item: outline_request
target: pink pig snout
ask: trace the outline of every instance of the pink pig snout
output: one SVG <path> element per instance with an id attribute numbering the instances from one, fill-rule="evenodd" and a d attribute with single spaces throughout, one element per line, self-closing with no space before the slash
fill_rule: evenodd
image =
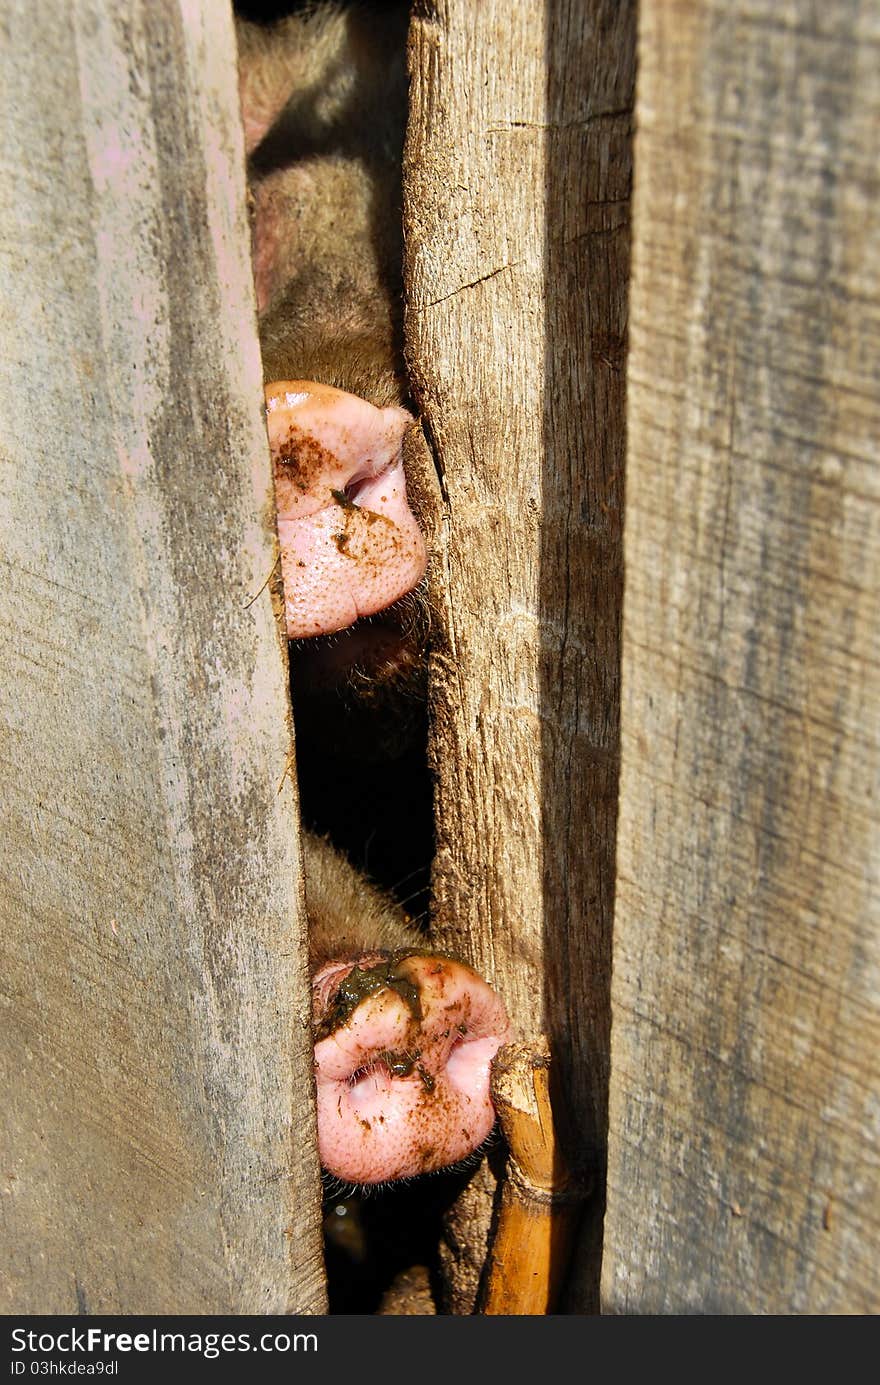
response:
<path id="1" fill-rule="evenodd" d="M 456 1162 L 477 1148 L 489 1134 L 496 1118 L 489 1094 L 489 1064 L 500 1046 L 510 1038 L 510 1024 L 502 1002 L 496 992 L 466 965 L 443 955 L 371 954 L 354 964 L 330 963 L 319 971 L 312 984 L 317 1039 L 315 1047 L 319 1149 L 322 1163 L 328 1171 L 352 1183 L 376 1183 L 415 1176 Z"/>
<path id="2" fill-rule="evenodd" d="M 416 421 L 401 407 L 379 408 L 356 396 L 330 386 L 306 381 L 276 381 L 266 386 L 267 429 L 274 465 L 277 513 L 288 638 L 329 634 L 390 606 L 419 582 L 427 563 L 426 543 L 407 501 L 402 452 L 404 434 Z"/>

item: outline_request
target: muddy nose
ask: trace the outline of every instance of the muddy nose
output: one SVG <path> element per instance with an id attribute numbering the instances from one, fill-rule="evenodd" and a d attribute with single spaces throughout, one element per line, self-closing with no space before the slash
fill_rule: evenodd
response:
<path id="1" fill-rule="evenodd" d="M 388 607 L 416 585 L 426 569 L 426 543 L 407 501 L 402 452 L 403 436 L 416 420 L 402 407 L 379 408 L 360 398 L 330 386 L 304 381 L 276 381 L 266 386 L 267 429 L 274 468 L 277 514 L 288 638 L 298 638 L 331 633 Z"/>
<path id="2" fill-rule="evenodd" d="M 329 1171 L 352 1183 L 374 1183 L 415 1176 L 457 1162 L 478 1147 L 490 1133 L 495 1119 L 489 1089 L 490 1060 L 511 1035 L 508 1018 L 498 994 L 468 966 L 446 956 L 418 954 L 377 958 L 375 954 L 342 971 L 336 963 L 329 983 L 326 967 L 313 981 L 318 1037 L 315 1049 L 320 1160 Z"/>

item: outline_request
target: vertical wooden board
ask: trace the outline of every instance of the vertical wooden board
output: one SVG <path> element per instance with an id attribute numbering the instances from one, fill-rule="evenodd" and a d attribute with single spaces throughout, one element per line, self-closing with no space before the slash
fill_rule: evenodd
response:
<path id="1" fill-rule="evenodd" d="M 227 7 L 198 0 L 57 4 L 21 2 L 4 5 L 0 54 L 3 164 L 0 168 L 0 623 L 3 645 L 0 687 L 0 918 L 2 1034 L 2 1307 L 4 1312 L 236 1313 L 322 1311 L 317 1162 L 311 1108 L 310 1038 L 294 784 L 283 776 L 291 748 L 284 647 L 267 581 L 276 557 L 271 480 L 262 414 L 231 22 Z"/>
<path id="2" fill-rule="evenodd" d="M 608 1200 L 602 1298 L 608 1312 L 866 1313 L 880 1310 L 880 911 L 878 835 L 880 591 L 880 194 L 876 142 L 880 105 L 880 16 L 872 3 L 741 0 L 721 7 L 695 0 L 642 0 L 640 28 L 629 403 L 621 777 L 614 960 Z"/>
<path id="3" fill-rule="evenodd" d="M 596 1209 L 600 1214 L 608 1050 L 610 945 L 616 803 L 624 401 L 623 374 L 628 268 L 631 105 L 635 41 L 633 5 L 596 0 L 554 0 L 522 6 L 452 0 L 416 7 L 411 44 L 411 110 L 405 169 L 407 344 L 417 400 L 437 457 L 446 508 L 432 573 L 439 636 L 433 663 L 433 759 L 436 772 L 437 852 L 434 879 L 436 932 L 498 984 L 523 1037 L 547 1031 L 563 1069 L 576 1159 L 598 1175 Z M 474 1300 L 491 1194 L 490 1184 L 471 1189 L 457 1221 L 453 1302 L 461 1310 Z M 595 1303 L 598 1277 L 594 1238 L 579 1270 L 571 1307 Z"/>

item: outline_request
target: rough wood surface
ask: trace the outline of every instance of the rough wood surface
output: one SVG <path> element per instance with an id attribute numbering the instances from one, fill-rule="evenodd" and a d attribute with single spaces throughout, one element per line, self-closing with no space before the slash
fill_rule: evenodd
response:
<path id="1" fill-rule="evenodd" d="M 880 908 L 878 830 L 880 751 L 880 187 L 876 145 L 880 116 L 880 15 L 875 4 L 862 2 L 642 0 L 640 28 L 629 406 L 619 868 L 615 930 L 608 1201 L 602 1293 L 606 1312 L 873 1313 L 880 1309 Z"/>
<path id="2" fill-rule="evenodd" d="M 601 1169 L 604 1152 L 617 757 L 619 628 L 630 127 L 634 45 L 634 6 L 611 0 L 550 0 L 522 5 L 449 0 L 417 5 L 411 42 L 411 113 L 405 172 L 407 344 L 418 403 L 434 446 L 447 506 L 432 584 L 440 634 L 433 667 L 433 757 L 437 775 L 436 934 L 499 984 L 524 1039 L 546 1031 L 560 1065 L 581 1158 Z M 474 1299 L 493 1184 L 484 1172 L 453 1221 L 449 1257 L 453 1308 L 466 1312 Z M 598 1276 L 595 1233 L 579 1267 L 572 1307 L 591 1305 Z"/>
<path id="3" fill-rule="evenodd" d="M 7 1313 L 186 1313 L 322 1311 L 317 1167 L 310 1107 L 310 1046 L 293 779 L 283 776 L 290 749 L 284 648 L 266 581 L 276 556 L 250 271 L 231 15 L 211 0 L 55 4 L 20 0 L 4 6 L 0 50 L 0 547 L 2 551 L 0 723 L 0 986 L 2 1310 Z"/>

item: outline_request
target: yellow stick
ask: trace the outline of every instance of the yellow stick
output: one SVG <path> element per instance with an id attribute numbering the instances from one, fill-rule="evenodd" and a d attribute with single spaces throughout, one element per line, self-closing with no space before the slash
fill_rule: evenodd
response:
<path id="1" fill-rule="evenodd" d="M 551 1100 L 551 1062 L 547 1040 L 542 1036 L 538 1043 L 508 1045 L 500 1050 L 492 1066 L 492 1096 L 510 1152 L 494 1239 L 489 1252 L 481 1312 L 485 1314 L 543 1315 L 553 1312 L 564 1277 L 581 1207 L 588 1190 L 572 1173 L 558 1141 Z"/>

